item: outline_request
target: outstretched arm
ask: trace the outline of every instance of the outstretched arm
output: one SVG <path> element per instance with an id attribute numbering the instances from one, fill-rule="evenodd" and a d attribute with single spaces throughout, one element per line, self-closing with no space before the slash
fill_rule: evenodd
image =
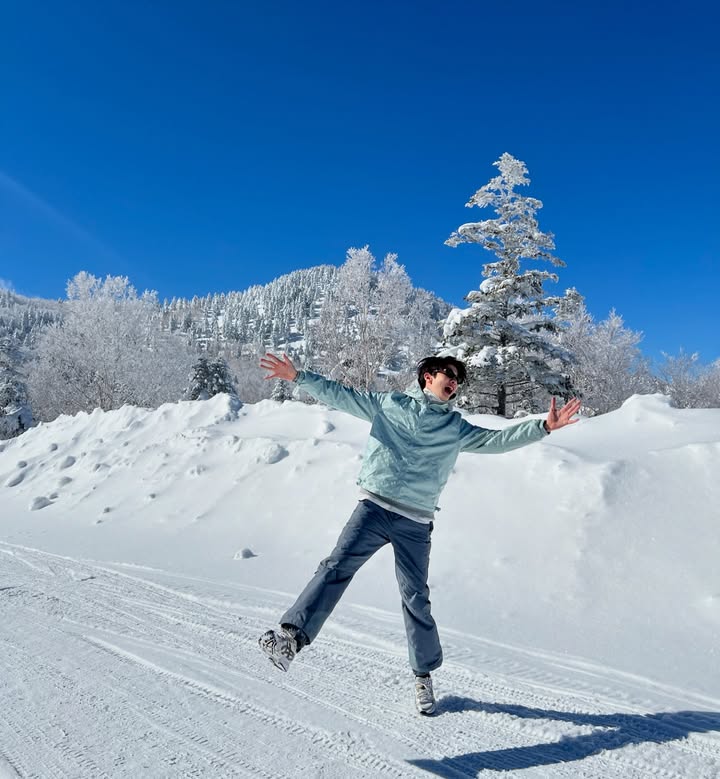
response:
<path id="1" fill-rule="evenodd" d="M 381 404 L 381 393 L 373 392 L 363 392 L 308 371 L 298 371 L 285 353 L 281 358 L 268 352 L 260 361 L 260 366 L 270 372 L 264 378 L 269 379 L 275 378 L 295 382 L 305 391 L 315 398 L 332 407 L 346 412 L 363 419 L 371 421 L 378 412 Z"/>
<path id="2" fill-rule="evenodd" d="M 556 406 L 556 401 L 553 396 L 548 416 L 545 421 L 535 420 L 530 420 L 499 430 L 484 429 L 473 425 L 463 420 L 461 430 L 461 451 L 481 453 L 500 453 L 510 451 L 540 440 L 552 431 L 574 423 L 579 420 L 571 418 L 579 411 L 582 402 L 577 399 L 571 399 L 559 411 Z"/>

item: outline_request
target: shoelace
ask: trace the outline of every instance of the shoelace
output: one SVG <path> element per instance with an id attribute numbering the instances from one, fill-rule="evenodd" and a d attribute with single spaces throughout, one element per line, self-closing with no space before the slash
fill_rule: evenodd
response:
<path id="1" fill-rule="evenodd" d="M 290 640 L 286 638 L 283 640 L 277 641 L 275 633 L 270 633 L 264 640 L 265 647 L 273 654 L 280 654 L 284 656 L 289 660 L 294 659 L 295 653 Z"/>
<path id="2" fill-rule="evenodd" d="M 283 655 L 289 660 L 293 660 L 295 653 L 293 649 L 289 640 L 284 640 L 286 641 L 281 642 L 279 652 Z"/>
<path id="3" fill-rule="evenodd" d="M 432 683 L 430 680 L 416 679 L 416 694 L 418 698 L 422 703 L 433 701 L 433 692 Z"/>

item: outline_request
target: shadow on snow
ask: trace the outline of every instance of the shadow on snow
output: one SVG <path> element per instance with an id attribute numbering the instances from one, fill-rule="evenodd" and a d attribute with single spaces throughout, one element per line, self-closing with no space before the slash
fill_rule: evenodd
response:
<path id="1" fill-rule="evenodd" d="M 720 731 L 720 713 L 695 711 L 663 712 L 643 715 L 617 714 L 600 715 L 529 708 L 524 706 L 486 703 L 463 697 L 447 696 L 438 701 L 437 715 L 470 711 L 491 714 L 502 714 L 525 719 L 540 719 L 596 728 L 592 733 L 565 736 L 557 742 L 464 754 L 437 760 L 428 759 L 408 760 L 410 764 L 442 777 L 455 779 L 459 776 L 476 775 L 483 770 L 508 771 L 581 760 L 602 751 L 620 749 L 629 745 L 648 742 L 660 744 L 682 739 L 693 733 Z"/>

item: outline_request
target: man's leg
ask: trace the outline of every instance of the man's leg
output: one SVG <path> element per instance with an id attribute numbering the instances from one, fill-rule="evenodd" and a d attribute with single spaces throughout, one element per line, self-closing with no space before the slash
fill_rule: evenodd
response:
<path id="1" fill-rule="evenodd" d="M 314 640 L 326 620 L 342 596 L 357 570 L 380 548 L 390 541 L 387 529 L 386 511 L 369 501 L 361 501 L 346 524 L 331 555 L 321 562 L 315 574 L 293 605 L 281 618 L 281 624 L 291 626 L 305 633 L 308 643 Z"/>
<path id="2" fill-rule="evenodd" d="M 392 527 L 392 542 L 394 550 L 396 575 L 402 600 L 402 608 L 408 643 L 409 659 L 411 667 L 417 676 L 427 675 L 442 664 L 443 656 L 436 624 L 431 614 L 431 607 L 427 582 L 429 565 L 431 526 L 395 515 Z"/>

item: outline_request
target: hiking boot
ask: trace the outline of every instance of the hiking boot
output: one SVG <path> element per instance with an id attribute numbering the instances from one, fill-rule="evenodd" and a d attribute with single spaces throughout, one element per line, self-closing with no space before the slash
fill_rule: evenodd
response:
<path id="1" fill-rule="evenodd" d="M 417 711 L 423 715 L 430 715 L 434 713 L 436 709 L 436 702 L 433 691 L 432 681 L 430 675 L 425 676 L 415 676 L 415 700 Z"/>
<path id="2" fill-rule="evenodd" d="M 258 643 L 261 649 L 274 665 L 281 670 L 287 672 L 290 664 L 297 652 L 298 647 L 295 638 L 286 629 L 282 628 L 278 631 L 272 630 L 268 630 L 259 638 Z"/>

